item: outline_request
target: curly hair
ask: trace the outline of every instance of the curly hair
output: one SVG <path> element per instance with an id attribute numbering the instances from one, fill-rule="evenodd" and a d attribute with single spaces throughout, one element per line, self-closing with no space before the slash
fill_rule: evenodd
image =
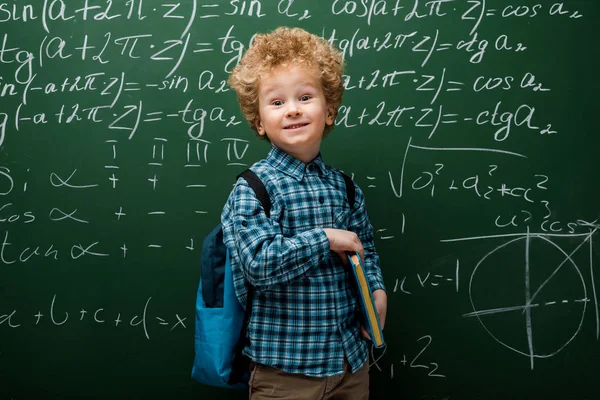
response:
<path id="1" fill-rule="evenodd" d="M 342 76 L 344 69 L 344 63 L 342 54 L 324 39 L 299 28 L 280 27 L 268 34 L 256 34 L 250 47 L 229 76 L 228 83 L 235 91 L 243 114 L 253 130 L 257 131 L 254 123 L 259 117 L 258 88 L 261 77 L 268 74 L 277 67 L 294 64 L 299 64 L 311 69 L 315 69 L 320 74 L 324 96 L 327 104 L 334 107 L 334 120 L 341 102 L 344 89 Z M 325 125 L 324 135 L 330 132 L 333 126 Z"/>

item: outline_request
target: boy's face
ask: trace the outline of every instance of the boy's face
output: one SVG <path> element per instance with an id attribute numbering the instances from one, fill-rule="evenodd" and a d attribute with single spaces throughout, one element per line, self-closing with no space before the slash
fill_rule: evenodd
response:
<path id="1" fill-rule="evenodd" d="M 267 135 L 272 144 L 296 158 L 306 163 L 315 158 L 319 151 L 325 125 L 332 125 L 334 121 L 334 110 L 332 106 L 328 106 L 323 93 L 321 80 L 316 71 L 302 67 L 292 66 L 282 66 L 275 69 L 269 74 L 260 79 L 258 96 L 259 100 L 259 118 L 254 122 L 259 135 Z"/>

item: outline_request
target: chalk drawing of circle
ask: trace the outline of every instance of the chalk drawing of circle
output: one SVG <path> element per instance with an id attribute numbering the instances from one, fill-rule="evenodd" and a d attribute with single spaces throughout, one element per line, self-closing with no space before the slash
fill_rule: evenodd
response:
<path id="1" fill-rule="evenodd" d="M 484 256 L 473 270 L 469 283 L 469 297 L 473 309 L 473 313 L 490 336 L 501 345 L 517 353 L 527 357 L 546 358 L 554 356 L 567 346 L 578 334 L 582 327 L 587 305 L 587 293 L 585 281 L 579 269 L 570 256 L 560 247 L 542 235 L 521 236 L 499 246 Z M 511 286 L 502 300 L 509 304 L 487 306 L 497 297 L 485 293 L 496 289 L 497 281 L 489 277 L 499 270 L 498 265 L 506 266 L 507 262 L 502 257 L 502 251 L 514 251 L 513 247 L 523 245 L 517 242 L 529 240 L 529 249 L 544 246 L 544 254 L 555 253 L 556 265 L 547 266 L 548 262 L 544 260 L 546 271 L 541 271 L 540 263 L 536 264 L 535 260 L 530 262 L 530 273 L 535 275 L 548 277 L 560 264 L 564 263 L 559 271 L 560 275 L 550 279 L 548 283 L 553 284 L 555 289 L 562 290 L 562 295 L 549 301 L 538 301 L 542 292 L 532 301 L 530 327 L 525 326 L 525 318 L 523 308 L 525 304 L 525 254 L 521 260 L 514 260 L 514 255 L 510 260 L 512 269 L 520 272 L 521 280 L 516 282 L 519 288 L 524 288 L 519 293 L 523 293 L 522 298 L 513 298 L 510 302 L 505 298 L 514 295 L 515 282 L 502 282 Z M 543 326 L 557 323 L 556 319 L 546 318 L 536 318 L 536 313 L 560 313 L 556 307 L 568 308 L 567 321 L 560 321 L 560 326 Z M 557 332 L 563 333 L 560 339 L 550 344 L 540 344 L 545 338 L 557 336 Z M 529 329 L 532 342 L 528 344 L 524 332 Z M 477 304 L 474 298 L 478 296 L 487 298 Z M 537 288 L 533 285 L 529 291 L 532 296 Z M 493 320 L 503 318 L 502 326 Z M 581 307 L 581 315 L 575 312 Z M 486 307 L 480 307 L 487 301 Z M 516 340 L 519 335 L 522 340 Z M 581 288 L 576 287 L 580 282 Z M 570 284 L 562 284 L 566 281 Z"/>

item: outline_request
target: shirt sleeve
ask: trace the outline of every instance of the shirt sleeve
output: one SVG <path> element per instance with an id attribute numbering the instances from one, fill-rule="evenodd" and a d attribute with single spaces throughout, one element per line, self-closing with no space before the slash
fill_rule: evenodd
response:
<path id="1" fill-rule="evenodd" d="M 222 221 L 224 240 L 231 254 L 237 258 L 244 275 L 251 285 L 260 290 L 268 290 L 271 286 L 288 284 L 311 268 L 319 265 L 329 254 L 330 249 L 329 242 L 326 235 L 322 229 L 313 229 L 305 231 L 292 237 L 284 237 L 277 221 L 267 218 L 262 205 L 251 188 L 245 180 L 239 179 L 223 209 Z"/>
<path id="2" fill-rule="evenodd" d="M 355 183 L 356 192 L 355 195 L 355 202 L 351 216 L 349 229 L 357 234 L 363 245 L 364 251 L 364 265 L 368 282 L 372 291 L 380 289 L 385 290 L 384 283 L 380 267 L 380 260 L 375 248 L 374 239 L 373 228 L 368 217 L 365 204 L 365 198 L 363 193 Z"/>

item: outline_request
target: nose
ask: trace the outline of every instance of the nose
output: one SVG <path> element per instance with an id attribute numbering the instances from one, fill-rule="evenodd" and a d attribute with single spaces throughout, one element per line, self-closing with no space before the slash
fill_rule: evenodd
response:
<path id="1" fill-rule="evenodd" d="M 295 117 L 301 115 L 301 111 L 299 106 L 298 105 L 295 101 L 291 101 L 287 103 L 288 107 L 286 114 L 287 117 Z"/>

